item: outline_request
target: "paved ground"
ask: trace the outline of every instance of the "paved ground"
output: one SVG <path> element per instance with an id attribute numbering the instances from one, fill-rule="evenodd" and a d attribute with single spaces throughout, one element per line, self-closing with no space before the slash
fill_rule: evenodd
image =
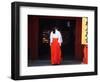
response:
<path id="1" fill-rule="evenodd" d="M 33 61 L 29 61 L 28 63 L 28 66 L 47 66 L 52 65 L 50 62 L 50 60 L 37 60 Z M 63 60 L 61 64 L 59 65 L 68 65 L 81 64 L 83 62 L 76 60 Z"/>

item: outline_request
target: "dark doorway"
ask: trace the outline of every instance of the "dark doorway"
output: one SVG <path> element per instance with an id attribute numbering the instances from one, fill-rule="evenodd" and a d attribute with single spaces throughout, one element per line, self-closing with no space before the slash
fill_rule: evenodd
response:
<path id="1" fill-rule="evenodd" d="M 74 36 L 75 32 L 74 34 L 75 30 L 76 20 L 74 19 L 75 20 L 71 19 L 71 20 L 66 18 L 64 19 L 60 19 L 56 18 L 58 19 L 55 19 L 51 18 L 53 19 L 45 18 L 40 18 L 39 21 L 39 39 L 38 43 L 39 41 L 38 45 L 39 44 L 38 48 L 39 52 L 38 56 L 39 60 L 50 60 L 50 51 L 49 38 L 51 30 L 54 26 L 58 26 L 57 27 L 61 33 L 62 35 L 63 41 L 61 49 L 62 49 L 62 54 L 63 60 L 71 60 L 73 59 L 75 54 L 75 49 L 74 51 L 75 47 L 75 34 Z"/>

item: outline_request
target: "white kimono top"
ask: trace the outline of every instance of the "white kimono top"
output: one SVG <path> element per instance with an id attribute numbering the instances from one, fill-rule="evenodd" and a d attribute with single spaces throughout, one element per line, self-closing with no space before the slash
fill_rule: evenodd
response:
<path id="1" fill-rule="evenodd" d="M 61 33 L 56 29 L 54 34 L 53 31 L 50 33 L 50 43 L 52 43 L 53 39 L 54 38 L 58 38 L 59 45 L 60 44 L 63 42 Z"/>

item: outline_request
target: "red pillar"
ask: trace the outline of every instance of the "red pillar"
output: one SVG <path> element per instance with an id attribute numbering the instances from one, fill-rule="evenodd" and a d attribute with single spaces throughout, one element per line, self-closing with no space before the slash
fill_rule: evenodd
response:
<path id="1" fill-rule="evenodd" d="M 39 24 L 39 20 L 37 16 L 30 16 L 32 15 L 28 16 L 28 47 L 29 55 L 29 59 L 34 60 L 38 58 L 38 49 L 37 51 L 38 47 L 37 49 L 38 45 L 38 38 Z"/>
<path id="2" fill-rule="evenodd" d="M 75 59 L 81 60 L 82 62 L 82 56 L 83 58 L 82 53 L 82 49 L 81 40 L 82 28 L 82 18 L 76 18 L 76 22 L 75 35 Z"/>
<path id="3" fill-rule="evenodd" d="M 89 46 L 85 45 L 83 47 L 83 62 L 84 64 L 88 64 L 88 47 Z"/>

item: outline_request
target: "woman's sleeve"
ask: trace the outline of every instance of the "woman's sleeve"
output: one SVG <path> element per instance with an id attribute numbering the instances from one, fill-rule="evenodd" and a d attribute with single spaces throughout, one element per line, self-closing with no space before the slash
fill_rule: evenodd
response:
<path id="1" fill-rule="evenodd" d="M 59 43 L 62 43 L 63 42 L 61 33 L 59 31 Z"/>
<path id="2" fill-rule="evenodd" d="M 52 31 L 50 34 L 50 43 L 52 43 Z"/>

